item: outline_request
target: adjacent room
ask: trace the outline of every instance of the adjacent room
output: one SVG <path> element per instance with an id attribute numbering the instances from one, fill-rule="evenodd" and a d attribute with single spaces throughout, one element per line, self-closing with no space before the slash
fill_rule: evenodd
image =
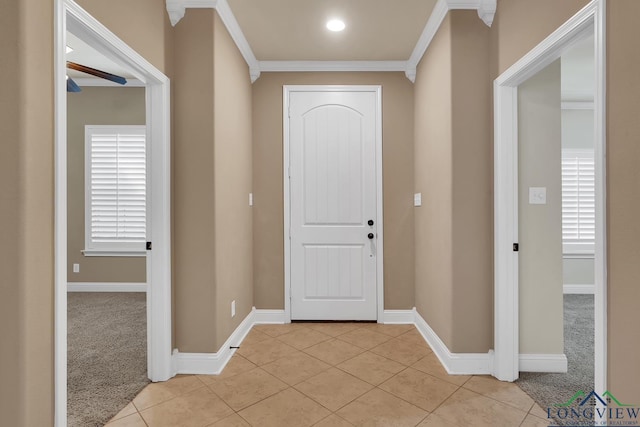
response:
<path id="1" fill-rule="evenodd" d="M 150 382 L 147 374 L 146 243 L 146 103 L 145 88 L 125 69 L 118 66 L 81 39 L 68 32 L 66 59 L 81 71 L 88 63 L 95 70 L 88 73 L 69 68 L 67 74 L 68 89 L 67 98 L 68 245 L 68 364 L 68 426 L 75 427 L 105 424 L 113 415 L 114 408 L 123 407 Z M 105 79 L 113 76 L 127 80 L 125 85 Z"/>

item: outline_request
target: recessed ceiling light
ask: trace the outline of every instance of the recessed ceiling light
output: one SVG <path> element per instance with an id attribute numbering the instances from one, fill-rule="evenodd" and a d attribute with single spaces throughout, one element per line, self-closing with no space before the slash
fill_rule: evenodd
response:
<path id="1" fill-rule="evenodd" d="M 341 20 L 337 19 L 333 19 L 328 21 L 326 25 L 327 29 L 334 32 L 338 32 L 344 30 L 345 28 L 345 23 Z"/>

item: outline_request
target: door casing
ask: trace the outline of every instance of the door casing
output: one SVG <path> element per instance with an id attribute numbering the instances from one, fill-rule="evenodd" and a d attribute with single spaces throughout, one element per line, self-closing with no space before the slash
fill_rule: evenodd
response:
<path id="1" fill-rule="evenodd" d="M 147 221 L 148 239 L 153 242 L 153 250 L 147 252 L 147 357 L 148 377 L 153 381 L 165 381 L 176 374 L 172 366 L 171 343 L 171 296 L 170 149 L 170 82 L 166 76 L 126 44 L 72 0 L 57 0 L 55 4 L 54 44 L 55 132 L 55 221 L 55 262 L 54 321 L 55 326 L 54 349 L 54 426 L 63 427 L 67 424 L 67 196 L 67 181 L 66 146 L 67 142 L 66 61 L 66 34 L 67 30 L 86 41 L 92 47 L 116 63 L 126 66 L 146 87 L 146 116 L 147 134 L 150 141 L 147 160 L 150 167 L 148 191 L 148 210 L 151 214 Z"/>
<path id="2" fill-rule="evenodd" d="M 384 306 L 384 277 L 383 262 L 384 254 L 383 186 L 382 155 L 382 87 L 378 85 L 284 85 L 283 90 L 283 166 L 284 206 L 284 260 L 285 276 L 284 299 L 284 316 L 285 322 L 291 322 L 291 261 L 290 228 L 290 182 L 289 175 L 290 157 L 289 152 L 290 148 L 289 121 L 289 100 L 291 92 L 372 92 L 376 94 L 376 127 L 375 131 L 376 183 L 377 246 L 376 267 L 376 291 L 377 319 L 379 323 L 383 322 Z"/>

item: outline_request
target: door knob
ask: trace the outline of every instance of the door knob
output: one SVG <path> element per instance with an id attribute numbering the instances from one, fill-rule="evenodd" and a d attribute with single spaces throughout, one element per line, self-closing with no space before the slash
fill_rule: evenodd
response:
<path id="1" fill-rule="evenodd" d="M 368 224 L 369 226 L 373 226 L 374 224 L 374 222 L 371 218 L 369 221 L 368 219 Z"/>
<path id="2" fill-rule="evenodd" d="M 366 236 L 370 239 L 373 239 L 374 238 L 374 234 L 372 233 L 368 233 L 368 236 Z"/>

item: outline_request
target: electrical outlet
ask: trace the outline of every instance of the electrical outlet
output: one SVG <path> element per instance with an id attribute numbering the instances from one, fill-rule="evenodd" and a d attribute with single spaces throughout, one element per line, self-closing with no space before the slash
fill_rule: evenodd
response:
<path id="1" fill-rule="evenodd" d="M 80 271 L 80 265 L 78 263 L 74 263 L 73 266 L 73 272 L 75 273 L 79 273 Z"/>
<path id="2" fill-rule="evenodd" d="M 231 303 L 231 316 L 234 317 L 236 313 L 236 302 L 234 299 Z"/>
<path id="3" fill-rule="evenodd" d="M 414 196 L 414 205 L 415 207 L 419 207 L 422 206 L 422 197 L 421 193 L 415 193 Z"/>

